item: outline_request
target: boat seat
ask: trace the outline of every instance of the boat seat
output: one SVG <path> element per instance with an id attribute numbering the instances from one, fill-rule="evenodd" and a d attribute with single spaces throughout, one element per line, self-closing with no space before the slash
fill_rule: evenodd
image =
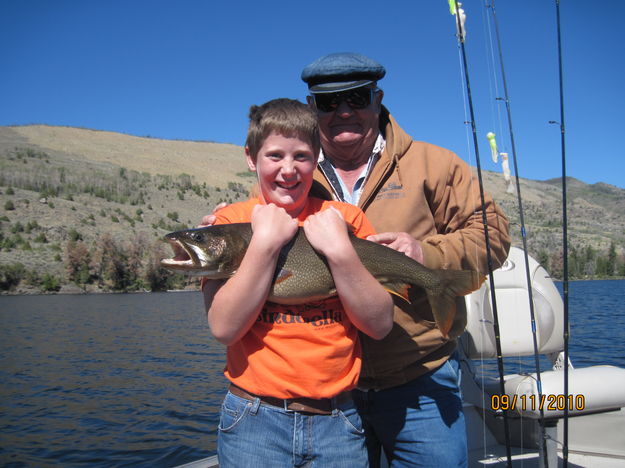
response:
<path id="1" fill-rule="evenodd" d="M 569 369 L 568 374 L 569 383 L 568 390 L 568 398 L 564 396 L 564 374 L 563 370 L 541 372 L 542 397 L 539 396 L 536 374 L 514 374 L 505 376 L 504 381 L 505 393 L 508 397 L 505 402 L 496 397 L 488 402 L 491 409 L 504 405 L 511 410 L 508 414 L 517 414 L 522 417 L 540 419 L 541 398 L 543 411 L 545 419 L 555 419 L 563 417 L 565 405 L 569 409 L 569 416 L 576 416 L 585 414 L 617 410 L 625 406 L 625 394 L 622 390 L 625 386 L 625 369 L 607 365 L 601 365 L 584 368 Z M 488 395 L 498 395 L 500 391 L 499 383 L 495 380 L 484 387 Z"/>
<path id="2" fill-rule="evenodd" d="M 540 398 L 535 373 L 504 375 L 505 401 L 498 400 L 501 389 L 498 379 L 491 378 L 483 379 L 482 387 L 489 397 L 487 401 L 475 393 L 470 399 L 478 406 L 486 406 L 492 410 L 510 410 L 509 414 L 536 419 L 540 418 L 541 397 L 544 416 L 547 420 L 561 418 L 567 405 L 570 416 L 615 410 L 625 406 L 625 369 L 604 365 L 573 369 L 569 364 L 569 378 L 568 397 L 564 397 L 564 372 L 559 365 L 552 370 L 541 372 L 542 393 Z M 524 255 L 522 250 L 512 246 L 507 260 L 494 274 L 502 356 L 507 357 L 532 356 L 534 349 Z M 564 346 L 563 329 L 563 302 L 560 294 L 546 270 L 534 258 L 528 257 L 529 270 L 532 287 L 538 353 L 551 356 L 553 363 L 556 357 L 561 355 Z M 482 287 L 465 298 L 467 310 L 467 327 L 459 342 L 461 353 L 471 359 L 488 359 L 497 357 L 493 314 L 489 281 L 485 282 Z"/>
<path id="3" fill-rule="evenodd" d="M 534 354 L 530 307 L 526 276 L 524 255 L 521 249 L 512 247 L 505 263 L 494 272 L 494 279 L 501 340 L 502 356 L 530 356 Z M 531 280 L 538 350 L 539 354 L 548 354 L 559 353 L 563 348 L 563 303 L 560 294 L 546 270 L 535 259 L 528 257 Z M 494 327 L 494 316 L 491 304 L 490 284 L 487 280 L 480 289 L 465 297 L 467 312 L 467 327 L 461 343 L 465 355 L 473 359 L 484 359 L 497 357 Z"/>

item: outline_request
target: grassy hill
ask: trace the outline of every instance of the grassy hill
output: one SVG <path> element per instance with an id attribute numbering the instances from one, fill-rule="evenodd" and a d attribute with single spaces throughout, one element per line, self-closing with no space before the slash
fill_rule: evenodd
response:
<path id="1" fill-rule="evenodd" d="M 5 273 L 0 285 L 7 280 L 7 269 L 18 263 L 23 265 L 22 280 L 13 292 L 39 291 L 43 277 L 54 286 L 56 281 L 63 291 L 76 291 L 67 277 L 68 243 L 80 244 L 84 256 L 89 257 L 86 290 L 112 289 L 112 281 L 98 264 L 114 246 L 120 256 L 140 255 L 143 266 L 138 274 L 144 275 L 147 264 L 155 261 L 153 257 L 169 250 L 159 240 L 166 233 L 179 228 L 193 226 L 218 203 L 243 200 L 255 179 L 247 169 L 242 148 L 235 145 L 193 141 L 172 141 L 78 128 L 33 125 L 14 127 L 0 127 L 0 268 Z M 569 182 L 569 232 L 571 244 L 581 250 L 589 248 L 606 252 L 612 243 L 621 255 L 625 242 L 625 224 L 621 215 L 625 200 L 625 190 L 604 184 L 588 185 L 572 178 Z M 557 254 L 561 248 L 561 190 L 559 180 L 539 181 L 520 179 L 529 250 L 543 261 L 557 263 Z M 520 224 L 516 193 L 508 193 L 506 184 L 500 174 L 484 172 L 485 185 L 510 218 L 514 244 L 520 245 Z M 134 288 L 147 287 L 145 281 L 134 278 Z"/>
<path id="2" fill-rule="evenodd" d="M 128 251 L 139 242 L 148 250 L 166 233 L 179 228 L 194 226 L 221 201 L 231 202 L 247 198 L 247 190 L 254 180 L 247 168 L 241 146 L 205 142 L 170 141 L 83 129 L 35 125 L 20 127 L 0 127 L 0 266 L 20 263 L 36 277 L 48 273 L 66 282 L 66 247 L 69 239 L 81 240 L 94 251 L 99 239 L 108 234 Z M 108 287 L 100 284 L 88 287 L 95 290 Z M 23 283 L 18 291 L 33 289 Z"/>
<path id="3" fill-rule="evenodd" d="M 599 251 L 607 251 L 612 243 L 617 251 L 622 255 L 625 245 L 625 220 L 621 214 L 625 205 L 625 190 L 604 183 L 590 184 L 568 177 L 567 182 L 567 208 L 569 247 L 579 250 L 591 247 Z M 520 189 L 529 251 L 536 257 L 541 251 L 560 253 L 562 242 L 562 179 L 552 179 L 544 181 L 520 179 Z M 516 191 L 512 194 L 506 192 L 506 186 L 500 174 L 486 173 L 485 186 L 503 208 L 510 220 L 514 245 L 520 246 L 521 236 L 519 209 Z"/>
<path id="4" fill-rule="evenodd" d="M 96 167 L 123 167 L 130 171 L 144 172 L 154 176 L 159 174 L 176 176 L 183 173 L 193 175 L 197 182 L 218 186 L 229 180 L 237 181 L 237 173 L 247 171 L 241 147 L 235 145 L 196 141 L 181 141 L 139 137 L 118 133 L 77 128 L 39 125 L 30 126 L 0 127 L 0 150 L 10 150 L 16 147 L 38 149 L 67 164 L 76 164 Z"/>

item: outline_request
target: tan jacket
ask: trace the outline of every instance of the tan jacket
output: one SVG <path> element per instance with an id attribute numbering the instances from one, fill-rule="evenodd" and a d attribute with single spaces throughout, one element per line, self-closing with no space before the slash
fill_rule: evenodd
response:
<path id="1" fill-rule="evenodd" d="M 368 176 L 359 203 L 377 232 L 406 232 L 421 241 L 424 255 L 424 264 L 430 268 L 478 270 L 486 275 L 488 271 L 479 184 L 470 167 L 452 152 L 438 146 L 411 140 L 383 106 L 380 118 L 380 126 L 386 139 L 386 148 Z M 413 291 L 410 305 L 397 300 L 395 310 L 395 325 L 387 337 L 378 341 L 361 334 L 363 361 L 360 386 L 366 388 L 387 388 L 403 384 L 437 367 L 446 361 L 455 348 L 455 339 L 463 330 L 466 324 L 466 312 L 463 299 L 458 300 L 459 308 L 449 340 L 445 339 L 435 326 L 427 299 L 421 291 Z M 506 259 L 510 244 L 507 219 L 491 197 L 484 194 L 493 269 L 501 265 Z M 334 197 L 330 184 L 318 169 L 315 174 L 316 182 L 311 193 L 322 198 Z"/>

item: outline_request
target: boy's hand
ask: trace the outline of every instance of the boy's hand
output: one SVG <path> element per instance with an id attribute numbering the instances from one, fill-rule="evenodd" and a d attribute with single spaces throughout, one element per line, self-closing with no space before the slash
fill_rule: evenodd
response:
<path id="1" fill-rule="evenodd" d="M 349 239 L 347 225 L 341 213 L 333 207 L 309 216 L 304 223 L 304 229 L 307 239 L 315 250 L 325 256 L 329 257 L 351 245 Z"/>
<path id="2" fill-rule="evenodd" d="M 280 248 L 291 240 L 297 232 L 298 226 L 297 220 L 293 218 L 282 208 L 270 203 L 267 205 L 256 205 L 253 209 L 251 219 L 253 238 L 260 241 L 265 245 Z"/>

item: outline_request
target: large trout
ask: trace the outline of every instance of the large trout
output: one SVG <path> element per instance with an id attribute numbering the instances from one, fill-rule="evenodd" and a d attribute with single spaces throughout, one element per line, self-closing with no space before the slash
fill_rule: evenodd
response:
<path id="1" fill-rule="evenodd" d="M 446 337 L 454 321 L 456 297 L 468 294 L 478 288 L 483 280 L 476 271 L 434 270 L 427 268 L 404 254 L 382 245 L 350 235 L 350 239 L 360 259 L 369 272 L 390 292 L 408 301 L 408 290 L 412 285 L 422 289 L 426 292 L 437 326 Z M 187 254 L 161 260 L 161 265 L 166 268 L 212 279 L 224 279 L 232 276 L 240 265 L 251 239 L 252 231 L 250 223 L 235 223 L 178 231 L 165 235 L 166 239 L 173 245 L 174 251 L 180 252 L 180 248 Z M 302 304 L 327 298 L 337 294 L 331 273 L 324 257 L 316 252 L 309 243 L 301 227 L 296 234 L 281 250 L 268 300 L 282 304 Z"/>

